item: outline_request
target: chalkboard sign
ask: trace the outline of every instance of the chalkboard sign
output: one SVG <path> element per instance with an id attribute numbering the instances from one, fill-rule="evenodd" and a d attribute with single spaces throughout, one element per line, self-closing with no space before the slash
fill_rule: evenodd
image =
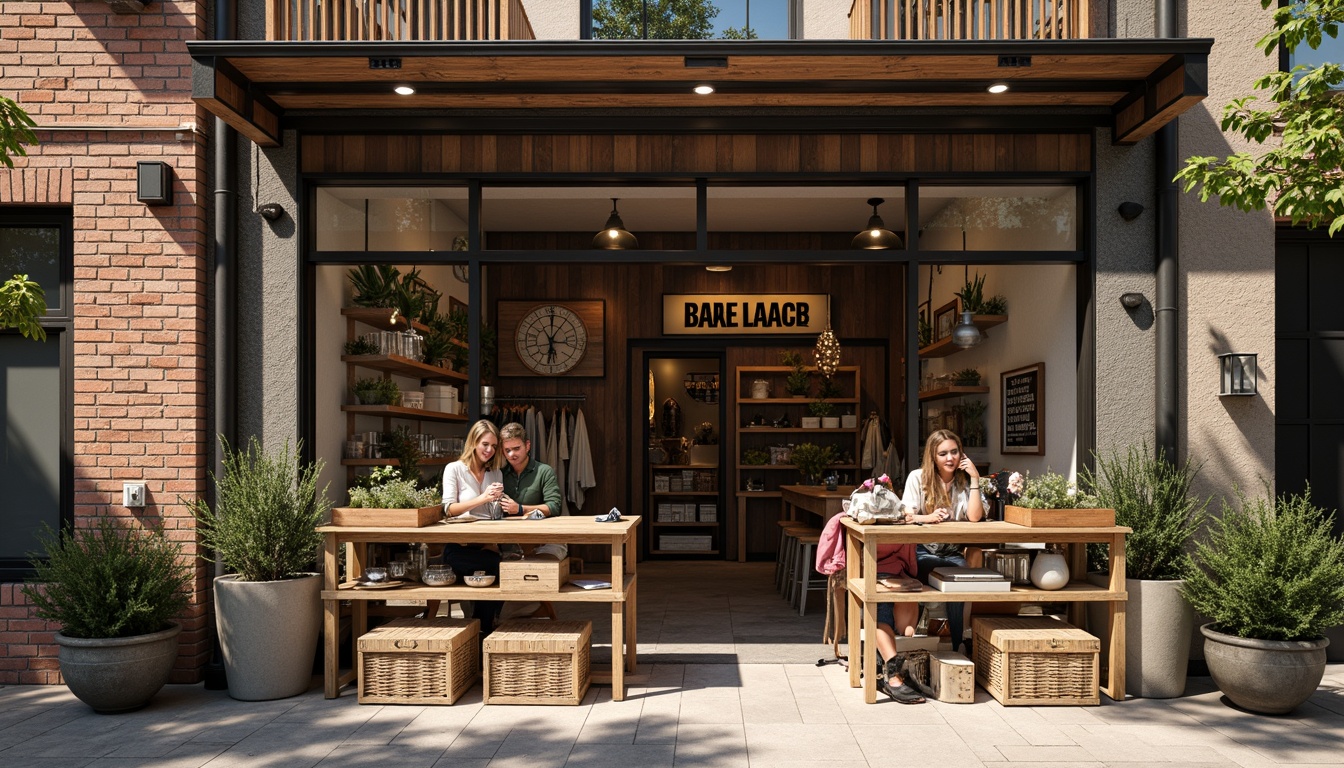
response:
<path id="1" fill-rule="evenodd" d="M 1002 454 L 1044 454 L 1044 362 L 1001 373 Z"/>

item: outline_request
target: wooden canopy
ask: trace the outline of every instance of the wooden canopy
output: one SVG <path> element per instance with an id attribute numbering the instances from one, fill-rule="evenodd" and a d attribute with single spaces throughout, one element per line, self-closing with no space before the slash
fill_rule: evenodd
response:
<path id="1" fill-rule="evenodd" d="M 1115 143 L 1132 145 L 1206 96 L 1209 39 L 1112 40 L 1091 39 L 1068 41 L 694 41 L 313 42 L 205 41 L 187 43 L 194 62 L 194 99 L 260 146 L 279 146 L 283 129 L 297 116 L 322 119 L 395 110 L 397 115 L 452 115 L 457 119 L 473 110 L 538 115 L 552 109 L 589 115 L 596 131 L 608 120 L 642 108 L 702 122 L 716 115 L 816 110 L 839 117 L 857 110 L 870 114 L 919 108 L 939 114 L 1078 112 L 1111 129 Z M 693 92 L 701 84 L 715 88 L 709 96 Z M 1005 93 L 988 92 L 996 82 L 1009 86 Z M 415 89 L 410 96 L 394 92 L 398 85 Z"/>

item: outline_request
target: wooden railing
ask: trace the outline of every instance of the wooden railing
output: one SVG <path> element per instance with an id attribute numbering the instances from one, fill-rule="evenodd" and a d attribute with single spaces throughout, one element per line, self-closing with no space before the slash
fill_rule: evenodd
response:
<path id="1" fill-rule="evenodd" d="M 914 40 L 1015 40 L 1078 39 L 1092 36 L 1088 12 L 1089 0 L 854 0 L 850 12 L 850 39 Z"/>
<path id="2" fill-rule="evenodd" d="M 536 38 L 520 0 L 267 0 L 267 39 L 273 41 L 367 41 L 530 40 Z"/>

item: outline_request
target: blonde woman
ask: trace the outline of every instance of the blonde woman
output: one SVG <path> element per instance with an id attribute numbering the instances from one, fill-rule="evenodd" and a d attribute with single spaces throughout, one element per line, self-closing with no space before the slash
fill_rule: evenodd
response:
<path id="1" fill-rule="evenodd" d="M 458 460 L 445 466 L 443 477 L 443 503 L 446 516 L 453 517 L 467 514 L 488 519 L 498 517 L 503 493 L 502 473 L 500 469 L 499 434 L 494 424 L 486 420 L 480 420 L 471 427 L 465 440 L 463 452 Z M 500 553 L 483 545 L 450 543 L 445 546 L 442 560 L 458 574 L 469 574 L 480 569 L 499 578 Z M 489 633 L 503 603 L 496 601 L 476 601 L 473 615 L 480 620 L 482 634 Z M 437 614 L 438 601 L 428 601 L 426 615 L 432 618 Z"/>

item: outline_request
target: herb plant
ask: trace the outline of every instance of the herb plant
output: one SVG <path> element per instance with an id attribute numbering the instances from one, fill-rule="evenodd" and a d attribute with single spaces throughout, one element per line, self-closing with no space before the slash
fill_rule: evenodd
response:
<path id="1" fill-rule="evenodd" d="M 795 445 L 790 453 L 790 460 L 793 465 L 798 468 L 806 482 L 815 482 L 820 478 L 823 472 L 834 460 L 834 450 L 832 446 L 821 446 L 806 442 Z"/>
<path id="2" fill-rule="evenodd" d="M 786 350 L 781 352 L 780 360 L 782 364 L 792 369 L 785 378 L 785 389 L 791 396 L 805 396 L 810 388 L 810 378 L 805 369 L 802 354 L 794 350 Z"/>
<path id="3" fill-rule="evenodd" d="M 1100 506 L 1099 500 L 1093 495 L 1077 487 L 1077 485 L 1058 473 L 1048 471 L 1037 477 L 1025 476 L 1023 492 L 1015 500 L 1015 506 L 1038 509 L 1059 509 L 1096 508 Z"/>
<path id="4" fill-rule="evenodd" d="M 116 638 L 149 634 L 163 630 L 188 603 L 192 577 L 190 569 L 180 561 L 180 544 L 167 539 L 161 529 L 142 529 L 103 516 L 93 527 L 55 532 L 48 526 L 37 536 L 46 557 L 31 553 L 37 576 L 22 588 L 39 618 L 59 623 L 63 635 L 76 638 Z"/>
<path id="5" fill-rule="evenodd" d="M 414 509 L 422 507 L 438 505 L 441 501 L 441 494 L 434 488 L 418 489 L 415 480 L 405 479 L 397 468 L 387 466 L 375 468 L 370 475 L 370 484 L 366 486 L 357 486 L 349 489 L 350 507 L 357 508 L 398 509 Z"/>
<path id="6" fill-rule="evenodd" d="M 819 399 L 808 404 L 808 412 L 810 416 L 821 417 L 827 417 L 832 415 L 835 410 L 834 404 L 822 399 Z"/>
<path id="7" fill-rule="evenodd" d="M 353 393 L 361 404 L 370 405 L 398 405 L 401 400 L 401 393 L 399 387 L 393 379 L 380 377 L 371 377 L 357 380 L 353 387 Z"/>
<path id="8" fill-rule="evenodd" d="M 978 386 L 981 381 L 981 375 L 977 369 L 968 367 L 957 371 L 951 375 L 955 383 L 960 386 Z"/>
<path id="9" fill-rule="evenodd" d="M 742 454 L 742 464 L 751 466 L 765 465 L 769 460 L 769 452 L 763 449 L 756 449 L 745 449 Z"/>
<path id="10" fill-rule="evenodd" d="M 364 355 L 374 355 L 379 354 L 379 349 L 378 345 L 364 336 L 361 336 L 345 342 L 343 349 L 344 354 L 353 356 Z"/>

